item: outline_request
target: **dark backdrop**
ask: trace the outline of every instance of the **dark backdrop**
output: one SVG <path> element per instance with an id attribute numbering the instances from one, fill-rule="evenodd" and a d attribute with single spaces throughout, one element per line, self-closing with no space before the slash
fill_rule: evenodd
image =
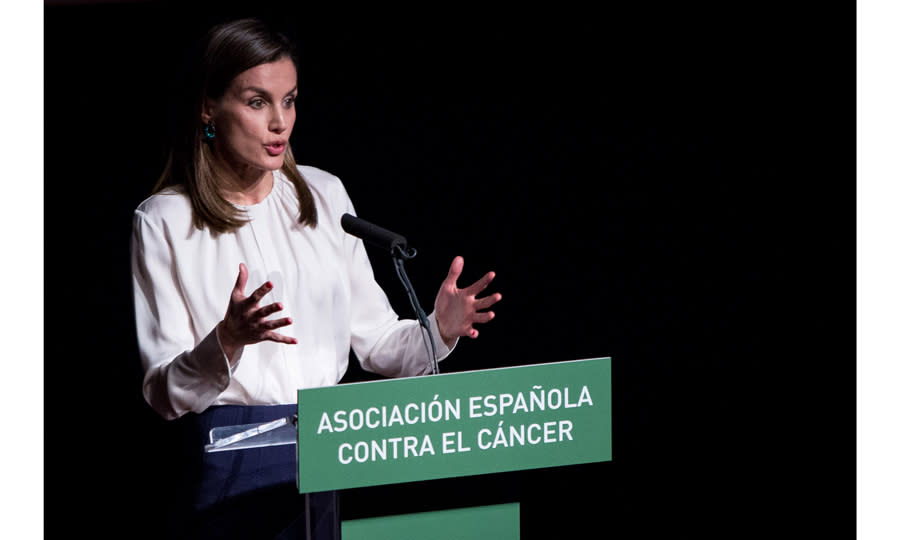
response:
<path id="1" fill-rule="evenodd" d="M 342 178 L 362 217 L 406 236 L 419 253 L 406 268 L 427 311 L 454 255 L 465 256 L 464 285 L 492 269 L 504 298 L 478 340 L 464 340 L 442 367 L 443 372 L 610 356 L 613 363 L 613 460 L 607 463 L 345 491 L 344 518 L 350 518 L 520 500 L 524 538 L 587 536 L 631 538 L 654 532 L 699 538 L 729 538 L 740 532 L 787 538 L 825 531 L 848 538 L 854 529 L 855 414 L 854 271 L 854 4 L 788 12 L 781 7 L 607 3 L 586 11 L 540 5 L 492 14 L 451 4 L 395 12 L 316 8 L 304 2 L 192 3 L 193 9 L 156 2 L 45 5 L 45 396 L 45 497 L 48 538 L 76 531 L 110 539 L 121 519 L 154 537 L 170 463 L 166 425 L 142 402 L 127 253 L 133 208 L 147 196 L 161 168 L 167 105 L 184 51 L 209 24 L 235 16 L 261 15 L 298 39 L 301 59 L 298 119 L 291 141 L 298 161 L 328 170 Z M 369 251 L 377 275 L 401 316 L 413 314 L 388 257 Z M 371 378 L 355 366 L 346 381 Z M 77 510 L 71 522 L 56 519 L 70 506 Z"/>

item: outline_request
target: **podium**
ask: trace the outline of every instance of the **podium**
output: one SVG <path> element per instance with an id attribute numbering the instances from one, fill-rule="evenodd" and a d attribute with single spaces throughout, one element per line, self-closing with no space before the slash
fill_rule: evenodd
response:
<path id="1" fill-rule="evenodd" d="M 611 358 L 603 357 L 418 377 L 361 382 L 298 391 L 297 414 L 264 423 L 222 427 L 211 430 L 206 452 L 239 451 L 246 448 L 294 444 L 297 457 L 297 488 L 300 494 L 497 473 L 607 461 L 611 460 Z M 519 539 L 519 508 L 517 503 L 492 505 L 341 521 L 342 540 L 393 538 L 495 538 Z"/>

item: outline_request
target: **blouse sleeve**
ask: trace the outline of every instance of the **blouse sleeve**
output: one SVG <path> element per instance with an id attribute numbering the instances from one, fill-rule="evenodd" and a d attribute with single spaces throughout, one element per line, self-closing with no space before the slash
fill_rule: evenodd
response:
<path id="1" fill-rule="evenodd" d="M 144 376 L 142 389 L 144 398 L 156 412 L 167 419 L 175 419 L 190 411 L 202 412 L 227 388 L 231 379 L 231 367 L 219 344 L 215 328 L 198 341 L 177 281 L 170 245 L 161 225 L 153 222 L 146 213 L 136 209 L 134 216 L 131 243 L 131 265 L 137 338 Z"/>
<path id="2" fill-rule="evenodd" d="M 431 342 L 417 319 L 400 319 L 391 306 L 384 291 L 375 280 L 372 267 L 362 240 L 345 234 L 345 252 L 347 253 L 351 292 L 351 344 L 363 369 L 389 377 L 405 377 L 432 373 Z M 448 348 L 439 335 L 434 312 L 428 315 L 431 331 L 434 337 L 435 353 L 439 362 L 452 353 L 452 348 Z M 355 210 L 348 197 L 346 212 L 356 216 Z"/>

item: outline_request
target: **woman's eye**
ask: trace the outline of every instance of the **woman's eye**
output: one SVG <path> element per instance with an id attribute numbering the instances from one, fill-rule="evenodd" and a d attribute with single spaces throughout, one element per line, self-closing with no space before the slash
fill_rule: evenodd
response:
<path id="1" fill-rule="evenodd" d="M 251 107 L 257 109 L 261 108 L 264 104 L 263 100 L 258 98 L 257 98 L 250 100 L 249 104 Z"/>
<path id="2" fill-rule="evenodd" d="M 296 99 L 294 96 L 293 96 L 286 98 L 284 102 L 284 106 L 287 108 L 291 108 L 293 106 Z"/>

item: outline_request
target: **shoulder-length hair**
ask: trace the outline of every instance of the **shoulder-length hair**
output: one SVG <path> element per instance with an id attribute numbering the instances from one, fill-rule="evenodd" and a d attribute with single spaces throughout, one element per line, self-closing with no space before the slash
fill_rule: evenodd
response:
<path id="1" fill-rule="evenodd" d="M 256 66 L 289 57 L 297 68 L 298 62 L 293 44 L 285 35 L 272 29 L 259 20 L 250 18 L 224 23 L 211 28 L 201 42 L 194 58 L 185 75 L 187 79 L 186 94 L 175 106 L 174 131 L 165 167 L 152 192 L 156 193 L 170 186 L 182 184 L 192 204 L 194 225 L 199 228 L 206 226 L 219 233 L 236 230 L 247 222 L 243 212 L 224 198 L 216 178 L 228 173 L 214 157 L 209 143 L 204 141 L 201 111 L 205 98 L 216 99 L 222 97 L 234 78 L 241 73 Z M 313 227 L 317 226 L 317 211 L 311 190 L 298 169 L 288 140 L 281 171 L 295 186 L 299 202 L 299 223 Z"/>

